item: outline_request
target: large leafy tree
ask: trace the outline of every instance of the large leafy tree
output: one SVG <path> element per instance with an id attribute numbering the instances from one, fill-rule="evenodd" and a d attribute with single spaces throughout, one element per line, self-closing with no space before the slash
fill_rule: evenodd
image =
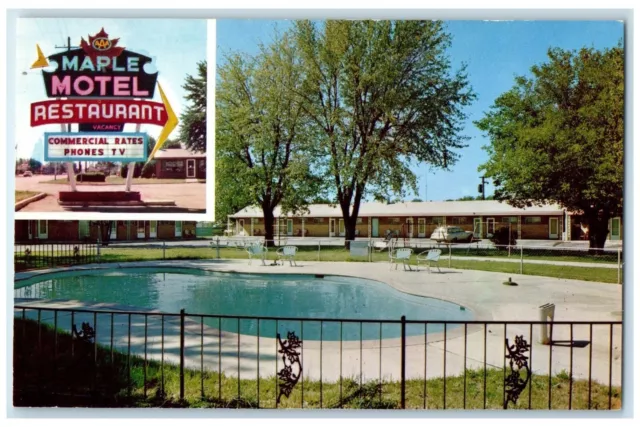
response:
<path id="1" fill-rule="evenodd" d="M 199 152 L 206 152 L 206 124 L 207 118 L 206 114 L 207 84 L 207 65 L 206 61 L 200 61 L 197 66 L 197 74 L 194 76 L 188 74 L 182 87 L 186 92 L 185 98 L 188 102 L 185 112 L 181 114 L 180 133 L 180 137 L 185 146 L 192 151 Z"/>
<path id="2" fill-rule="evenodd" d="M 622 214 L 623 188 L 623 149 L 624 49 L 619 46 L 599 51 L 592 48 L 568 51 L 555 48 L 548 51 L 548 62 L 533 66 L 529 77 L 517 77 L 513 88 L 496 99 L 493 106 L 476 125 L 489 136 L 490 144 L 485 147 L 490 159 L 479 168 L 488 177 L 493 178 L 496 184 L 495 199 L 506 201 L 515 206 L 526 206 L 548 202 L 555 202 L 578 214 L 590 225 L 590 248 L 603 248 L 608 232 L 608 219 Z"/>
<path id="3" fill-rule="evenodd" d="M 407 187 L 417 192 L 416 177 L 410 169 L 411 164 L 423 162 L 436 167 L 447 168 L 457 160 L 456 150 L 464 147 L 466 138 L 460 135 L 461 124 L 465 117 L 463 110 L 474 98 L 463 67 L 457 71 L 452 70 L 446 50 L 452 41 L 442 22 L 430 21 L 352 21 L 342 20 L 318 24 L 308 21 L 297 21 L 294 30 L 297 44 L 301 54 L 305 77 L 299 96 L 315 131 L 319 156 L 324 159 L 326 175 L 334 187 L 337 201 L 343 215 L 347 242 L 355 238 L 355 229 L 361 202 L 367 193 L 377 200 L 386 200 L 403 195 Z"/>
<path id="4" fill-rule="evenodd" d="M 308 148 L 312 143 L 312 138 L 308 133 L 301 105 L 291 94 L 299 89 L 302 81 L 302 72 L 295 46 L 287 35 L 277 36 L 271 45 L 261 47 L 260 53 L 254 57 L 235 54 L 228 55 L 224 64 L 218 69 L 218 83 L 216 87 L 216 175 L 217 183 L 216 202 L 228 207 L 247 201 L 262 208 L 265 224 L 265 238 L 268 244 L 272 244 L 274 223 L 274 210 L 279 204 L 284 211 L 294 212 L 304 210 L 309 199 L 318 194 L 320 182 L 312 173 L 312 160 L 308 153 Z"/>

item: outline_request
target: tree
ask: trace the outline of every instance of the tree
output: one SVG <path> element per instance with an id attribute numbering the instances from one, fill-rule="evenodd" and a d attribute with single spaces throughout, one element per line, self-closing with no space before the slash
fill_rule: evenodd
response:
<path id="1" fill-rule="evenodd" d="M 355 238 L 355 230 L 361 202 L 368 193 L 376 200 L 388 200 L 393 195 L 402 195 L 408 186 L 417 194 L 417 180 L 410 168 L 412 162 L 421 162 L 446 169 L 457 160 L 456 150 L 465 146 L 465 137 L 459 135 L 465 115 L 461 109 L 472 102 L 474 95 L 469 87 L 464 67 L 453 73 L 446 52 L 451 37 L 446 33 L 442 21 L 345 21 L 327 21 L 321 26 L 309 21 L 297 21 L 295 27 L 296 42 L 302 55 L 305 77 L 300 97 L 317 136 L 318 155 L 324 159 L 325 173 L 334 186 L 345 224 L 346 242 Z"/>
<path id="2" fill-rule="evenodd" d="M 202 61 L 197 64 L 197 76 L 187 75 L 183 88 L 187 94 L 185 98 L 188 102 L 185 112 L 181 116 L 180 136 L 181 140 L 189 150 L 196 152 L 206 152 L 206 125 L 207 117 L 206 113 L 207 85 L 207 65 L 206 61 Z"/>
<path id="3" fill-rule="evenodd" d="M 137 178 L 143 177 L 146 178 L 150 178 L 155 172 L 155 168 L 156 160 L 152 160 L 147 163 L 143 161 L 144 162 L 135 162 L 133 178 Z M 147 152 L 148 154 L 152 152 L 157 142 L 155 138 L 151 136 L 148 136 L 147 143 Z M 122 178 L 126 178 L 128 173 L 128 163 L 123 163 L 120 169 L 120 175 Z"/>
<path id="4" fill-rule="evenodd" d="M 419 198 L 416 198 L 412 199 L 412 202 L 423 202 L 423 200 Z"/>
<path id="5" fill-rule="evenodd" d="M 484 148 L 489 154 L 489 160 L 479 168 L 487 176 L 493 178 L 496 185 L 495 198 L 517 206 L 527 206 L 549 202 L 559 203 L 572 212 L 582 214 L 589 227 L 590 248 L 595 252 L 604 247 L 608 231 L 608 219 L 622 214 L 623 189 L 624 87 L 624 49 L 619 46 L 599 51 L 592 48 L 582 48 L 578 52 L 551 48 L 548 52 L 548 62 L 531 67 L 531 77 L 517 76 L 514 87 L 497 98 L 490 110 L 476 125 L 490 137 L 490 144 Z"/>
<path id="6" fill-rule="evenodd" d="M 110 241 L 112 228 L 115 221 L 105 220 L 100 220 L 98 221 L 90 221 L 89 224 L 93 227 L 97 227 L 98 231 L 99 240 L 103 246 L 107 246 Z"/>
<path id="7" fill-rule="evenodd" d="M 312 140 L 306 131 L 306 125 L 301 105 L 291 94 L 301 86 L 302 78 L 297 52 L 288 35 L 276 36 L 271 46 L 262 46 L 256 58 L 237 54 L 228 55 L 224 64 L 219 68 L 216 101 L 216 167 L 217 183 L 216 202 L 218 212 L 248 200 L 262 209 L 265 223 L 265 239 L 270 246 L 273 242 L 274 210 L 279 204 L 284 212 L 300 212 L 305 210 L 308 200 L 319 193 L 321 181 L 312 174 L 312 157 L 307 153 Z"/>
<path id="8" fill-rule="evenodd" d="M 29 158 L 28 161 L 29 169 L 33 171 L 39 171 L 42 166 L 42 162 L 41 162 L 38 160 L 33 158 Z"/>

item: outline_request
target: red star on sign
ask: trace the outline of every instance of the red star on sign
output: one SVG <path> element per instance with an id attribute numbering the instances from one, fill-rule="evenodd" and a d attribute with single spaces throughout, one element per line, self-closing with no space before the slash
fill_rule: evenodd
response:
<path id="1" fill-rule="evenodd" d="M 117 47 L 117 44 L 120 38 L 110 40 L 107 33 L 105 31 L 103 27 L 101 31 L 94 36 L 88 36 L 89 40 L 88 44 L 82 37 L 80 45 L 84 52 L 91 60 L 94 65 L 96 65 L 96 60 L 98 56 L 117 57 L 125 50 L 121 47 Z M 107 68 L 111 68 L 110 64 Z"/>

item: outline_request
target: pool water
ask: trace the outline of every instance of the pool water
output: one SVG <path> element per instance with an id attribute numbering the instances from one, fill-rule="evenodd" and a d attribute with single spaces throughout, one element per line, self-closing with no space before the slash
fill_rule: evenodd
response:
<path id="1" fill-rule="evenodd" d="M 224 273 L 191 269 L 169 268 L 129 268 L 120 270 L 76 271 L 50 274 L 16 282 L 15 298 L 67 299 L 95 303 L 113 303 L 159 310 L 172 313 L 185 309 L 186 313 L 236 316 L 371 320 L 398 320 L 396 324 L 326 321 L 321 321 L 263 320 L 247 319 L 204 318 L 204 324 L 230 332 L 239 332 L 249 335 L 258 335 L 273 338 L 277 331 L 285 336 L 288 330 L 307 340 L 361 340 L 395 338 L 401 335 L 399 320 L 403 314 L 409 320 L 436 321 L 459 321 L 472 320 L 474 314 L 454 303 L 436 299 L 408 295 L 380 282 L 358 278 L 335 276 Z M 425 326 L 408 324 L 407 335 L 421 335 L 425 333 Z M 427 325 L 427 333 L 441 332 L 444 328 L 443 324 L 432 323 Z"/>

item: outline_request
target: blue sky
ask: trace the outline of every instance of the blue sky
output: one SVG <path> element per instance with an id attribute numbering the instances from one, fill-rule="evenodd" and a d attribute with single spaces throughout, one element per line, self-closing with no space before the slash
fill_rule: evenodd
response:
<path id="1" fill-rule="evenodd" d="M 159 73 L 158 80 L 178 117 L 183 110 L 184 92 L 181 87 L 187 74 L 194 75 L 197 70 L 197 62 L 206 59 L 207 20 L 131 19 L 84 19 L 24 18 L 18 20 L 17 30 L 16 87 L 16 130 L 17 158 L 32 157 L 42 161 L 44 157 L 43 140 L 43 132 L 60 131 L 60 125 L 30 127 L 29 107 L 32 102 L 47 100 L 41 70 L 30 70 L 30 66 L 37 59 L 36 44 L 40 46 L 46 57 L 59 51 L 55 46 L 67 45 L 67 37 L 71 37 L 71 46 L 79 46 L 82 36 L 87 40 L 89 35 L 94 36 L 103 26 L 110 38 L 120 38 L 118 46 L 152 57 Z M 157 137 L 161 130 L 159 126 L 142 126 L 141 131 L 146 132 L 151 136 Z M 169 137 L 175 138 L 178 134 L 179 125 Z M 134 125 L 127 125 L 124 131 L 134 131 Z M 159 93 L 156 89 L 155 101 L 160 101 Z"/>
<path id="2" fill-rule="evenodd" d="M 473 121 L 480 119 L 498 96 L 513 86 L 515 76 L 528 74 L 532 65 L 546 62 L 548 48 L 578 49 L 585 46 L 599 49 L 615 46 L 623 37 L 623 22 L 604 21 L 446 21 L 447 28 L 453 39 L 449 53 L 453 68 L 458 69 L 461 63 L 466 63 L 470 82 L 478 98 L 466 111 L 468 116 L 463 133 L 471 138 L 468 142 L 468 147 L 459 151 L 461 157 L 451 171 L 429 170 L 423 165 L 412 168 L 419 178 L 419 193 L 417 197 L 434 201 L 457 198 L 467 195 L 476 196 L 479 180 L 478 166 L 486 161 L 488 155 L 480 148 L 489 142 L 474 125 Z M 235 51 L 257 54 L 259 43 L 269 43 L 275 27 L 284 30 L 290 26 L 290 21 L 246 20 L 217 20 L 217 64 L 222 63 L 224 54 Z M 486 193 L 491 195 L 493 188 L 489 183 Z M 408 200 L 415 196 L 409 195 Z"/>

